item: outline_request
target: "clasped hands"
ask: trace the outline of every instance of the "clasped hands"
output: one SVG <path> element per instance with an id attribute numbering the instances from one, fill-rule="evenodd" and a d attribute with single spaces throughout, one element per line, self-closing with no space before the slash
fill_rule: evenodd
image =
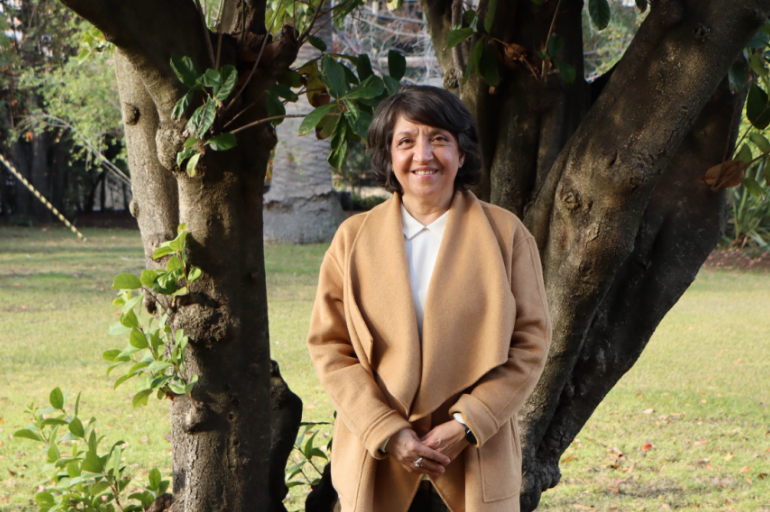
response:
<path id="1" fill-rule="evenodd" d="M 413 429 L 406 428 L 393 435 L 388 442 L 387 450 L 402 466 L 408 472 L 437 476 L 444 473 L 447 465 L 453 460 L 470 444 L 465 437 L 465 428 L 457 420 L 451 420 L 435 427 L 420 439 Z"/>

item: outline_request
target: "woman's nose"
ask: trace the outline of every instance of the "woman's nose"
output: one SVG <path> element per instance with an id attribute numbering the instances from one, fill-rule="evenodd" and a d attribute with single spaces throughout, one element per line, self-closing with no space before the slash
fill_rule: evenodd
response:
<path id="1" fill-rule="evenodd" d="M 433 158 L 433 149 L 430 141 L 420 138 L 417 142 L 415 146 L 415 158 L 418 162 L 423 163 L 430 162 Z"/>

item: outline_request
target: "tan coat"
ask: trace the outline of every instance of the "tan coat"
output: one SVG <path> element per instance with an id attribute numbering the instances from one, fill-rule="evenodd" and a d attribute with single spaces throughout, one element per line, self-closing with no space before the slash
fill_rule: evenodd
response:
<path id="1" fill-rule="evenodd" d="M 308 348 L 321 382 L 338 412 L 332 448 L 332 479 L 344 512 L 406 512 L 417 490 L 422 475 L 407 473 L 393 458 L 378 451 L 384 441 L 403 428 L 411 427 L 420 435 L 451 418 L 451 413 L 460 412 L 479 442 L 469 447 L 438 477 L 430 478 L 452 512 L 518 512 L 521 477 L 521 450 L 515 416 L 534 387 L 542 371 L 550 343 L 551 329 L 538 252 L 534 240 L 515 214 L 480 201 L 470 192 L 455 192 L 426 301 L 422 343 L 418 331 L 408 271 L 398 194 L 369 212 L 349 218 L 340 227 L 322 263 L 308 340 Z"/>

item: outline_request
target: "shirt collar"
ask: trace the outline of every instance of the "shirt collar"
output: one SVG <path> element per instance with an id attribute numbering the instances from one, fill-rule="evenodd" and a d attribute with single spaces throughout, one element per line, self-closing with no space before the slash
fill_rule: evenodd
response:
<path id="1" fill-rule="evenodd" d="M 423 230 L 426 229 L 431 231 L 440 237 L 443 237 L 448 218 L 449 210 L 443 214 L 429 225 L 425 226 L 411 216 L 402 204 L 401 207 L 403 232 L 408 241 L 411 239 Z"/>

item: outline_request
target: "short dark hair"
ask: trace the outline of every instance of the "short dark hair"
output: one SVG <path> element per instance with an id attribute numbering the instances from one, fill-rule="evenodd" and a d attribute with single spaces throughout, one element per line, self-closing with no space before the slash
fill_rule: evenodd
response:
<path id="1" fill-rule="evenodd" d="M 458 142 L 459 151 L 465 154 L 464 163 L 458 170 L 454 185 L 456 189 L 466 189 L 480 181 L 482 162 L 477 130 L 473 117 L 463 103 L 455 95 L 443 89 L 430 86 L 406 86 L 400 91 L 383 100 L 377 108 L 367 134 L 367 140 L 371 156 L 371 164 L 379 184 L 392 193 L 396 192 L 404 193 L 392 170 L 391 146 L 394 127 L 399 117 L 403 116 L 413 122 L 447 130 L 453 134 Z"/>

